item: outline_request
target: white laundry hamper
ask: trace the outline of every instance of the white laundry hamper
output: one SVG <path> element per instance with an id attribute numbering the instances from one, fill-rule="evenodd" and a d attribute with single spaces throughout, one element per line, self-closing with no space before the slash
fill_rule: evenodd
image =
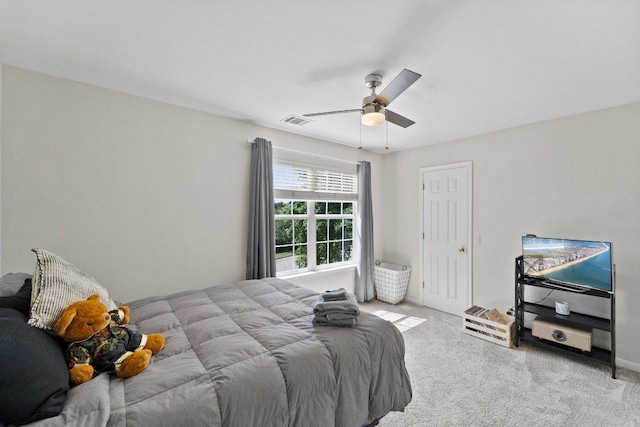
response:
<path id="1" fill-rule="evenodd" d="M 374 267 L 374 282 L 377 298 L 378 300 L 392 304 L 396 304 L 404 299 L 407 290 L 411 269 L 408 267 L 384 262 L 376 261 Z"/>

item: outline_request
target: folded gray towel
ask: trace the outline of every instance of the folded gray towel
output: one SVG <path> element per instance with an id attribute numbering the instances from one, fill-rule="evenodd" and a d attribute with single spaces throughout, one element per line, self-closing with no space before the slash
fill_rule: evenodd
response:
<path id="1" fill-rule="evenodd" d="M 348 314 L 358 316 L 360 313 L 356 298 L 353 294 L 347 292 L 347 299 L 343 301 L 325 301 L 320 294 L 313 309 L 314 315 L 321 316 L 329 314 L 337 314 L 335 313 Z"/>
<path id="2" fill-rule="evenodd" d="M 326 315 L 322 315 L 319 317 L 323 317 L 330 321 L 337 320 L 341 320 L 354 319 L 358 318 L 358 315 L 341 313 L 336 313 L 330 312 Z"/>
<path id="3" fill-rule="evenodd" d="M 342 288 L 336 290 L 326 291 L 320 295 L 322 296 L 322 297 L 324 301 L 335 301 L 346 300 L 347 298 L 347 294 L 346 289 Z"/>
<path id="4" fill-rule="evenodd" d="M 359 316 L 354 315 L 350 314 L 346 314 L 336 313 L 338 314 L 318 315 L 314 316 L 314 318 L 316 318 L 322 321 L 335 321 L 348 320 L 357 319 Z"/>
<path id="5" fill-rule="evenodd" d="M 323 316 L 317 317 L 317 316 L 313 318 L 312 322 L 314 326 L 330 326 L 351 327 L 355 327 L 357 324 L 357 316 L 356 318 L 340 320 L 334 320 L 332 321 L 328 320 Z"/>

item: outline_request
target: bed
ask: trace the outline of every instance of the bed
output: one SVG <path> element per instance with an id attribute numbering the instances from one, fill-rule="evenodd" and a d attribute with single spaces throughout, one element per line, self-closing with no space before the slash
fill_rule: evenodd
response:
<path id="1" fill-rule="evenodd" d="M 266 278 L 147 298 L 128 303 L 131 309 L 131 328 L 143 333 L 162 332 L 166 338 L 165 348 L 153 358 L 147 370 L 127 380 L 103 374 L 68 391 L 61 414 L 32 424 L 40 426 L 76 425 L 81 426 L 141 426 L 152 425 L 181 426 L 358 426 L 373 425 L 389 411 L 402 411 L 411 400 L 411 386 L 404 362 L 404 343 L 402 335 L 394 325 L 371 314 L 362 312 L 355 328 L 312 326 L 312 308 L 319 294 L 278 278 Z"/>

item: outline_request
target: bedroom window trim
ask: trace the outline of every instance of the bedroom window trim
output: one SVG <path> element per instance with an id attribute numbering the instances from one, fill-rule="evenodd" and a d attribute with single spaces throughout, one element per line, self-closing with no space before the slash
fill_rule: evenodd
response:
<path id="1" fill-rule="evenodd" d="M 304 202 L 306 206 L 306 214 L 275 214 L 275 221 L 282 220 L 307 221 L 306 232 L 306 241 L 298 244 L 295 241 L 295 221 L 293 229 L 292 243 L 279 244 L 276 236 L 276 258 L 280 248 L 292 247 L 293 256 L 296 257 L 296 247 L 306 246 L 307 267 L 277 271 L 277 277 L 286 276 L 310 272 L 318 272 L 344 266 L 355 266 L 356 239 L 354 234 L 357 209 L 357 203 L 353 201 L 344 202 L 333 200 L 318 200 L 282 199 L 276 198 L 273 203 L 284 202 Z M 325 244 L 328 251 L 330 251 L 330 243 L 344 243 L 351 242 L 350 259 L 345 261 L 329 262 L 331 255 L 327 252 L 326 263 L 317 264 L 317 249 L 319 244 Z M 327 209 L 330 203 L 339 203 L 343 212 L 346 202 L 352 206 L 352 213 L 329 214 L 331 213 L 315 213 L 315 203 L 327 203 Z M 340 238 L 331 238 L 329 229 L 332 221 L 342 221 Z M 327 235 L 326 240 L 318 240 L 317 235 L 317 221 L 327 221 L 326 226 Z M 344 220 L 351 220 L 350 235 L 345 234 L 347 229 Z M 344 256 L 345 249 L 342 245 L 341 255 Z"/>
<path id="2" fill-rule="evenodd" d="M 336 272 L 352 269 L 355 270 L 357 266 L 355 262 L 353 263 L 344 263 L 338 266 L 330 266 L 315 270 L 296 270 L 289 273 L 283 274 L 276 277 L 285 277 L 288 279 L 310 277 L 318 277 L 324 275 L 330 275 Z"/>
<path id="3" fill-rule="evenodd" d="M 291 241 L 280 244 L 276 240 L 276 253 L 287 247 L 292 247 L 293 269 L 277 271 L 277 277 L 307 274 L 345 267 L 355 266 L 356 261 L 357 241 L 355 234 L 357 213 L 357 176 L 354 171 L 299 163 L 274 161 L 274 203 L 289 201 L 306 203 L 306 209 L 302 209 L 302 204 L 293 205 L 289 214 L 275 213 L 275 220 L 294 220 Z M 340 243 L 340 253 L 343 258 L 348 250 L 351 259 L 344 261 L 330 262 L 332 243 Z M 296 224 L 301 225 L 296 220 L 306 221 L 306 241 L 296 245 Z M 306 256 L 306 267 L 296 268 L 296 247 L 306 246 L 306 254 L 303 249 L 301 256 Z M 316 237 L 318 221 L 326 221 L 327 240 L 320 240 Z M 317 246 L 324 243 L 327 250 L 326 263 L 317 264 Z M 330 234 L 331 221 L 342 221 L 340 228 L 340 237 Z M 329 203 L 340 204 L 340 213 L 329 213 L 330 207 Z M 324 213 L 316 213 L 316 203 L 326 202 Z M 350 236 L 347 232 L 348 224 L 343 220 L 351 220 Z M 344 245 L 350 241 L 350 250 Z M 351 205 L 351 213 L 345 212 Z"/>

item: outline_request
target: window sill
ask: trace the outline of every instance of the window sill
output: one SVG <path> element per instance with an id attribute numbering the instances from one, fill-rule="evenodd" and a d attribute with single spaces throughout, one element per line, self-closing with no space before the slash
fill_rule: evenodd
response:
<path id="1" fill-rule="evenodd" d="M 328 275 L 337 272 L 347 270 L 356 270 L 356 264 L 351 264 L 345 265 L 329 268 L 312 271 L 307 271 L 299 273 L 289 274 L 283 274 L 277 275 L 277 278 L 286 279 L 295 279 L 309 277 L 319 277 L 324 275 Z"/>

